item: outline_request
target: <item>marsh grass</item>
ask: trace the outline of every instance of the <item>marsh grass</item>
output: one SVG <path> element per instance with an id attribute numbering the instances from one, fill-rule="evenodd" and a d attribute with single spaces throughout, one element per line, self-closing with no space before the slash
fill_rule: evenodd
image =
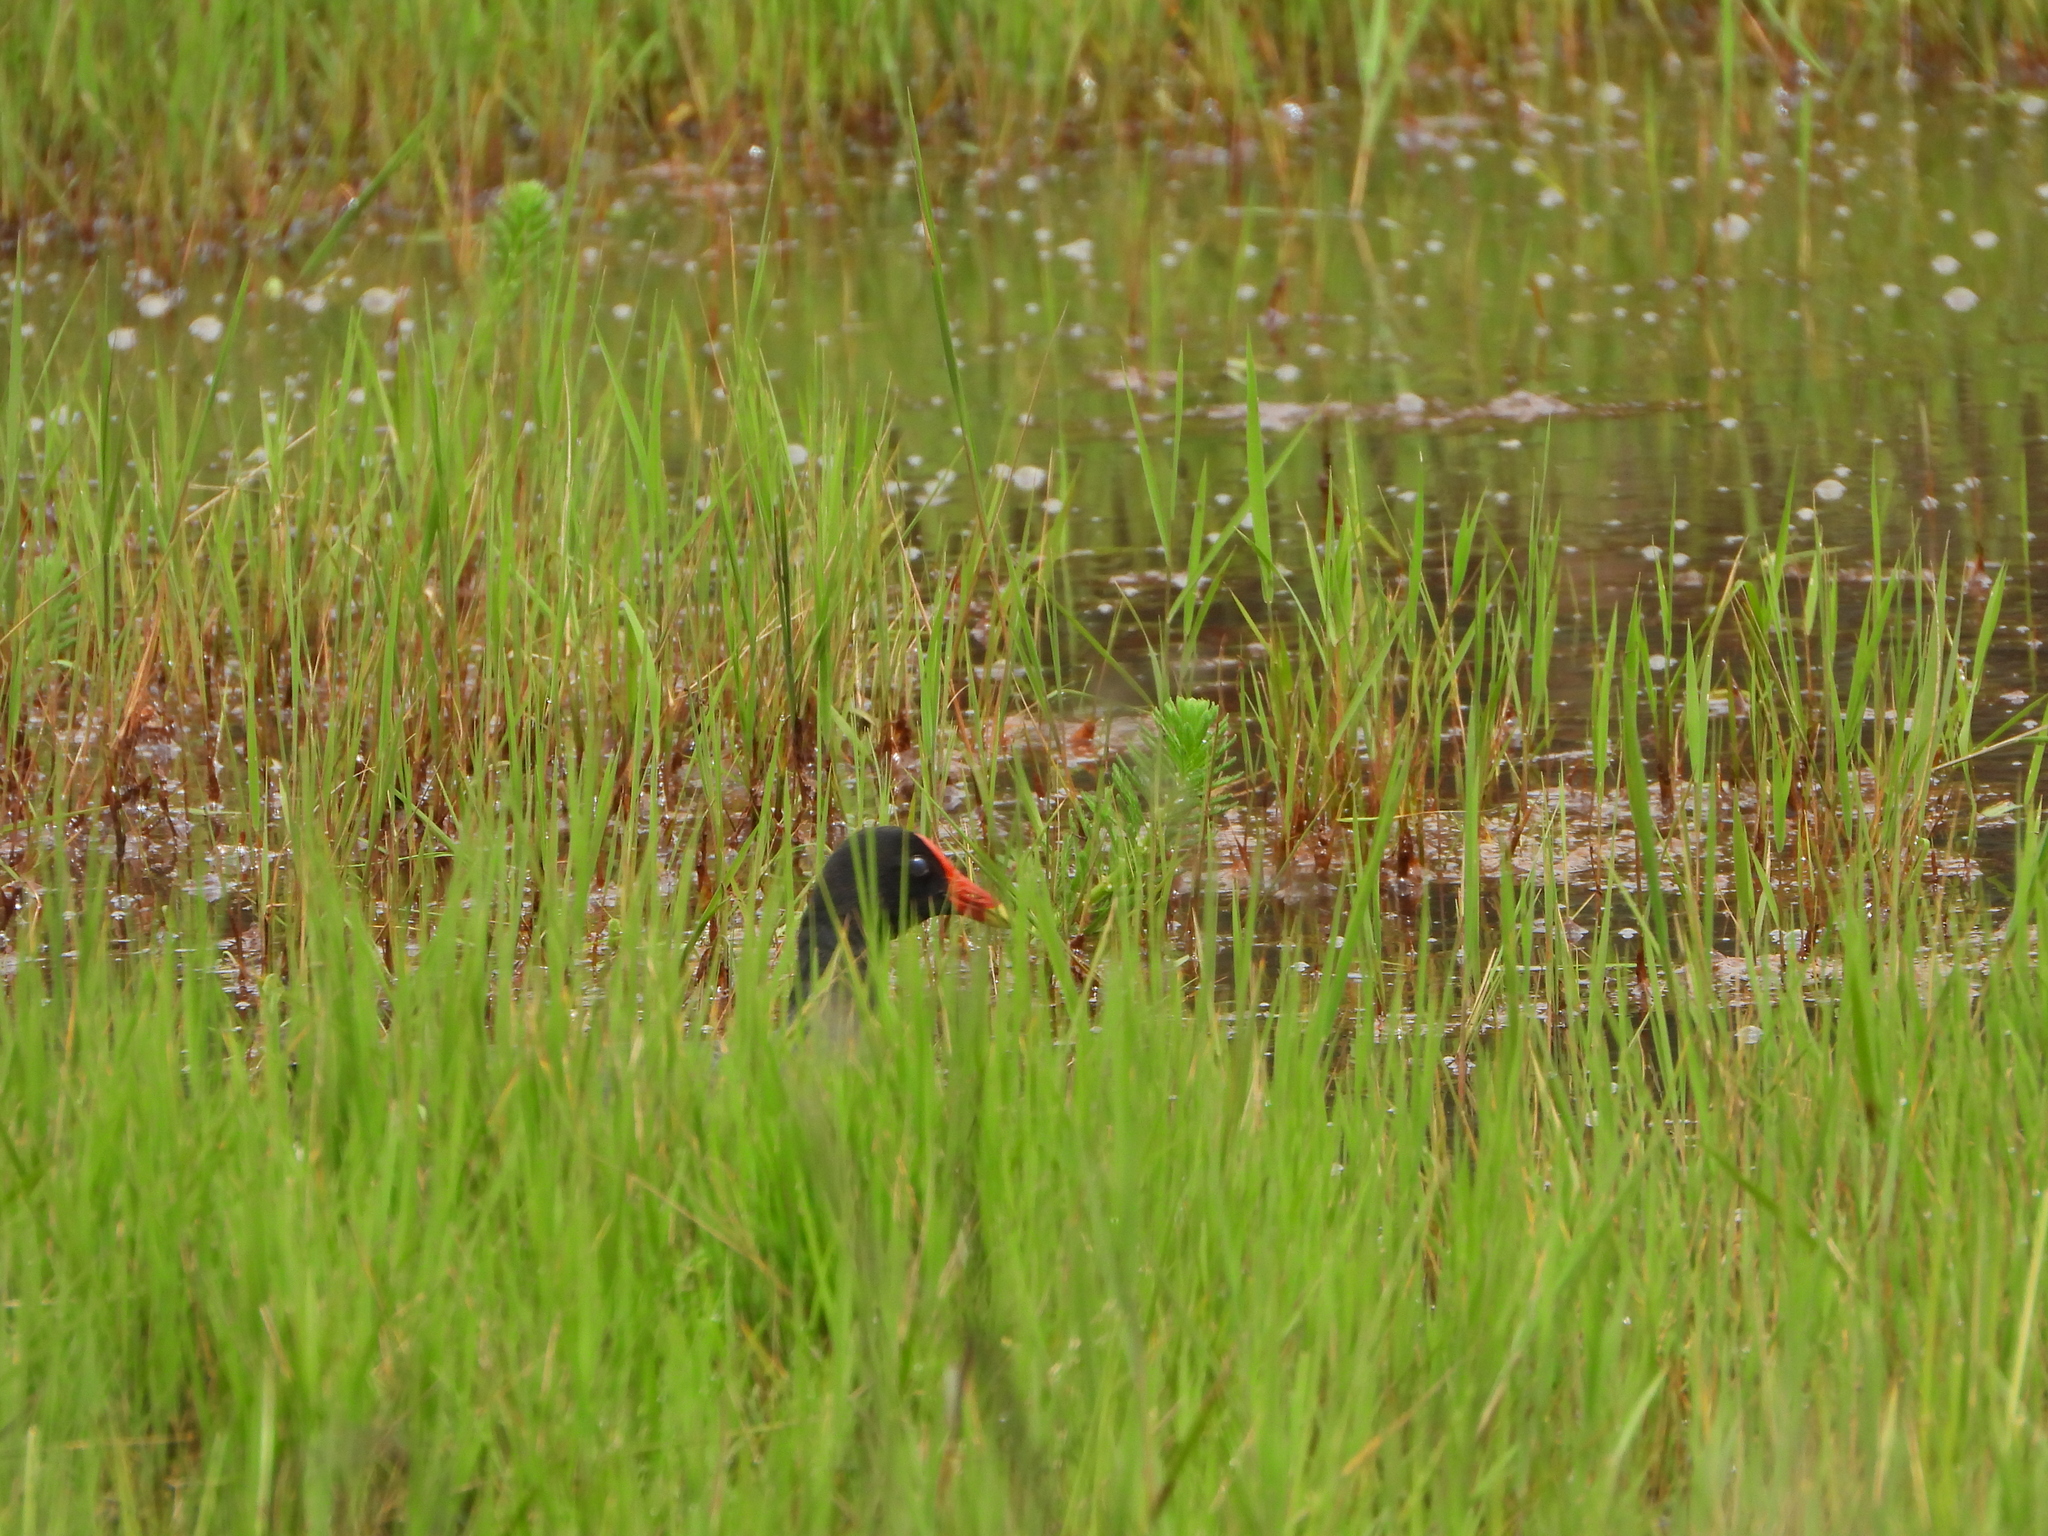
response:
<path id="1" fill-rule="evenodd" d="M 1983 658 L 2007 592 L 1880 551 L 1859 586 L 1781 521 L 1702 608 L 1653 579 L 1636 601 L 1596 616 L 1590 711 L 1566 733 L 1550 703 L 1564 571 L 1538 512 L 1520 554 L 1477 507 L 1451 521 L 1387 497 L 1357 435 L 1339 437 L 1323 502 L 1268 508 L 1300 529 L 1301 568 L 1283 571 L 1257 532 L 1187 530 L 1174 421 L 1143 429 L 1151 512 L 1186 583 L 1112 645 L 1079 624 L 1051 543 L 1011 539 L 978 475 L 943 540 L 886 490 L 897 451 L 882 415 L 819 380 L 774 380 L 758 347 L 759 291 L 734 290 L 735 333 L 708 359 L 672 317 L 631 371 L 593 334 L 575 262 L 491 263 L 485 321 L 435 326 L 391 375 L 361 318 L 337 386 L 267 428 L 262 462 L 205 463 L 203 419 L 167 384 L 11 376 L 1 452 L 28 509 L 0 620 L 6 737 L 7 946 L 0 1484 L 20 1529 L 439 1529 L 454 1525 L 1307 1529 L 2030 1528 L 2044 1491 L 2040 1314 L 2044 842 L 2032 765 L 1999 808 L 2011 849 L 1997 886 L 1945 877 L 1975 847 Z M 779 925 L 839 825 L 900 816 L 966 851 L 1018 917 L 1006 937 L 936 931 L 903 946 L 857 1061 L 824 1066 L 779 1031 Z M 1224 712 L 1179 685 L 1218 604 L 1238 608 L 1247 664 Z M 1135 734 L 1072 703 L 1105 667 L 1153 703 Z M 32 440 L 25 419 L 47 394 L 88 403 Z"/>
<path id="2" fill-rule="evenodd" d="M 0 575 L 0 898 L 5 1025 L 0 1031 L 0 1492 L 18 1529 L 740 1528 L 1728 1529 L 2032 1530 L 2043 1495 L 2041 910 L 2048 891 L 2037 738 L 1982 698 L 2011 579 L 1909 543 L 1876 475 L 1867 544 L 1837 552 L 1754 492 L 1737 563 L 1696 593 L 1659 564 L 1620 602 L 1580 588 L 1547 508 L 1432 507 L 1424 471 L 1348 426 L 1314 442 L 1246 431 L 1251 525 L 1216 519 L 1183 396 L 1130 411 L 1143 505 L 1172 581 L 1090 627 L 1060 519 L 1010 515 L 958 362 L 946 372 L 962 446 L 944 515 L 908 496 L 891 412 L 830 374 L 771 361 L 765 264 L 718 296 L 730 332 L 648 302 L 632 353 L 599 325 L 565 210 L 528 187 L 499 199 L 454 317 L 424 297 L 408 344 L 353 310 L 339 371 L 262 423 L 261 454 L 218 455 L 212 390 L 10 334 L 0 447 L 21 544 Z M 857 1059 L 822 1063 L 781 1031 L 782 921 L 839 828 L 889 818 L 928 828 L 1007 900 L 1008 934 L 933 930 L 897 945 Z M 1286 495 L 1280 465 L 1323 453 L 1321 494 Z M 918 294 L 950 337 L 956 283 Z"/>
<path id="3" fill-rule="evenodd" d="M 98 1517 L 152 1529 L 238 1524 L 358 1529 L 520 1519 L 652 1529 L 779 1519 L 867 1528 L 1083 1525 L 1345 1529 L 1428 1514 L 1463 1529 L 1753 1529 L 1757 1523 L 2025 1530 L 2041 1496 L 2040 1367 L 2029 1348 L 2038 1281 L 2041 993 L 2032 963 L 1929 978 L 1911 954 L 1912 912 L 1839 922 L 1840 997 L 1764 1008 L 1761 1046 L 1690 1028 L 1665 1052 L 1616 1016 L 1546 1029 L 1510 982 L 1514 1024 L 1491 1049 L 1450 1056 L 1425 1025 L 1332 1071 L 1316 1013 L 1333 982 L 1277 983 L 1266 1023 L 1232 1033 L 1189 1018 L 1180 986 L 1137 964 L 1105 967 L 1085 1028 L 1050 1029 L 1068 1006 L 1019 933 L 997 989 L 978 979 L 902 988 L 857 1062 L 820 1072 L 776 1034 L 765 990 L 743 989 L 718 1060 L 676 1021 L 700 1018 L 655 931 L 627 936 L 594 1000 L 539 987 L 491 1011 L 502 877 L 492 851 L 457 857 L 440 920 L 395 970 L 351 886 L 323 874 L 291 975 L 271 1000 L 289 1032 L 254 1081 L 242 1062 L 245 1023 L 166 961 L 81 963 L 62 1002 L 21 973 L 5 1048 L 17 1193 L 6 1215 L 14 1506 L 47 1530 Z M 2040 901 L 2038 828 L 2026 838 L 2027 912 Z M 1566 986 L 1587 974 L 1553 956 L 1541 973 Z M 1044 904 L 1027 865 L 1019 906 Z"/>
<path id="4" fill-rule="evenodd" d="M 684 141 L 719 165 L 765 139 L 808 161 L 829 160 L 841 134 L 890 134 L 906 89 L 924 118 L 985 142 L 1012 143 L 1055 119 L 1075 128 L 1252 117 L 1283 99 L 1311 100 L 1334 88 L 1363 101 L 1351 204 L 1360 205 L 1377 129 L 1403 98 L 1405 68 L 1418 57 L 1506 76 L 1538 56 L 1601 82 L 1667 56 L 1690 56 L 1719 77 L 1733 135 L 1737 80 L 1750 75 L 1868 78 L 1906 69 L 1994 83 L 2038 66 L 2044 39 L 2038 8 L 2012 0 L 1879 0 L 1811 6 L 1617 7 L 1577 0 L 1508 7 L 1472 0 L 1156 5 L 1129 0 L 1022 11 L 986 0 L 923 0 L 875 8 L 786 0 L 736 10 L 664 4 L 396 3 L 149 5 L 133 0 L 22 0 L 0 24 L 0 215 L 56 214 L 84 232 L 102 215 L 176 242 L 190 226 L 290 237 L 349 208 L 349 194 L 393 171 L 403 202 L 435 208 L 447 228 L 465 226 L 481 196 L 523 169 L 556 183 L 575 175 L 588 134 L 636 146 Z"/>

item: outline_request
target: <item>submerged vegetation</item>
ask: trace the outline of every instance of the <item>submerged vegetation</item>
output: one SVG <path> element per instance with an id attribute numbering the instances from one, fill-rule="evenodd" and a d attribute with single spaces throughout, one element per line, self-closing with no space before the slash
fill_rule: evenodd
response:
<path id="1" fill-rule="evenodd" d="M 1743 66 L 1670 85 L 1609 78 L 1604 9 L 1105 7 L 1042 26 L 972 8 L 764 14 L 727 40 L 658 10 L 434 8 L 335 48 L 348 10 L 248 11 L 238 45 L 148 100 L 102 88 L 151 30 L 105 0 L 0 21 L 0 158 L 16 217 L 0 447 L 13 546 L 0 585 L 0 1497 L 18 1530 L 912 1529 L 2033 1530 L 2047 1501 L 2048 997 L 2038 961 L 2048 870 L 2031 549 L 2047 388 L 2030 262 L 2048 101 L 2006 88 L 2030 66 L 2032 10 L 1885 6 L 1631 11 L 1630 34 Z M 920 828 L 1005 902 L 1009 930 L 935 926 L 880 957 L 858 1046 L 843 1056 L 786 1028 L 790 920 L 826 846 L 874 821 Z M 806 155 L 903 82 L 964 128 L 1243 107 L 1242 131 L 993 170 L 976 144 L 860 159 L 821 208 Z M 1415 56 L 1524 69 L 1540 36 L 1560 103 L 1451 110 L 1439 77 L 1358 200 L 1359 79 Z M 339 224 L 234 202 L 250 237 L 93 270 L 89 209 L 204 221 L 251 188 L 351 182 L 389 167 Z M 629 173 L 570 161 L 622 112 L 690 141 Z M 1352 94 L 1326 133 L 1258 107 L 1329 82 Z M 1902 62 L 1975 82 L 1902 118 Z M 721 133 L 766 120 L 794 135 L 728 167 Z M 399 208 L 430 182 L 449 222 L 407 234 Z M 652 184 L 698 199 L 674 224 L 639 211 Z"/>

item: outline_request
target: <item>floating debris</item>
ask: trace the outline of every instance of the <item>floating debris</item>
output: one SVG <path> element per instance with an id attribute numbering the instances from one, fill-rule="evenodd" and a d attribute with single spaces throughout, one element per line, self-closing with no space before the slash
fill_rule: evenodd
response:
<path id="1" fill-rule="evenodd" d="M 1390 424 L 1404 430 L 1439 431 L 1480 428 L 1502 424 L 1525 425 L 1552 419 L 1625 417 L 1664 411 L 1699 410 L 1697 401 L 1575 403 L 1555 395 L 1520 389 L 1471 407 L 1450 407 L 1407 391 L 1385 404 L 1363 404 L 1343 401 L 1303 402 L 1260 401 L 1259 422 L 1262 432 L 1290 432 L 1318 422 L 1337 421 Z M 1248 408 L 1239 401 L 1209 407 L 1201 414 L 1210 421 L 1242 424 Z"/>
<path id="2" fill-rule="evenodd" d="M 1163 399 L 1174 392 L 1174 385 L 1180 384 L 1180 375 L 1173 369 L 1101 369 L 1092 376 L 1103 387 L 1132 395 L 1148 395 L 1154 399 Z"/>

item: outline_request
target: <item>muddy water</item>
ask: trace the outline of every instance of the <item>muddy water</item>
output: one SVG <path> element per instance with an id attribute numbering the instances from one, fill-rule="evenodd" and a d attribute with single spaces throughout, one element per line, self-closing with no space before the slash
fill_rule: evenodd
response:
<path id="1" fill-rule="evenodd" d="M 1280 505 L 1316 505 L 1335 444 L 1354 436 L 1379 495 L 1446 515 L 1483 498 L 1512 544 L 1539 495 L 1563 518 L 1565 554 L 1584 580 L 1622 590 L 1660 561 L 1705 580 L 1735 542 L 1795 516 L 1794 537 L 1853 547 L 1880 533 L 1998 564 L 2028 557 L 2029 486 L 2043 486 L 2048 378 L 2048 120 L 2039 97 L 1758 91 L 1735 122 L 1684 80 L 1655 77 L 1634 91 L 1545 78 L 1482 90 L 1452 79 L 1422 89 L 1377 151 L 1355 212 L 1355 125 L 1341 108 L 1296 107 L 1232 129 L 1192 121 L 1181 138 L 1069 148 L 933 150 L 937 232 L 981 463 L 1008 474 L 1018 537 L 1060 518 L 1070 554 L 1107 576 L 1136 568 L 1157 540 L 1129 442 L 1135 412 L 1168 437 L 1179 393 L 1187 517 L 1199 483 L 1212 528 L 1242 500 L 1247 367 L 1255 371 L 1272 457 L 1303 438 L 1274 484 Z M 819 393 L 888 403 L 902 435 L 902 494 L 943 514 L 962 467 L 909 166 L 890 152 L 849 149 L 851 172 L 816 188 L 753 145 L 715 164 L 686 156 L 596 165 L 575 238 L 589 303 L 627 364 L 676 323 L 701 353 L 726 345 L 762 284 L 761 337 L 790 397 L 794 436 Z M 226 357 L 215 338 L 242 272 L 228 252 L 199 249 L 174 273 L 35 231 L 6 308 L 28 360 L 112 344 L 115 368 L 187 381 L 219 374 L 224 442 L 254 444 L 263 412 L 310 415 L 354 325 L 399 353 L 421 324 L 463 325 L 469 294 L 455 272 L 477 231 L 426 229 L 383 209 L 358 224 L 349 254 L 309 280 L 292 268 L 303 247 L 257 258 L 249 314 Z"/>
<path id="2" fill-rule="evenodd" d="M 821 177 L 758 146 L 595 158 L 569 228 L 584 301 L 628 374 L 675 337 L 709 365 L 751 324 L 787 397 L 792 455 L 806 454 L 821 399 L 885 404 L 899 437 L 897 494 L 933 548 L 962 523 L 967 472 L 931 288 L 927 236 L 942 257 L 976 463 L 1002 484 L 1011 537 L 1067 563 L 1081 616 L 1116 650 L 1172 590 L 1132 438 L 1180 448 L 1172 540 L 1212 535 L 1243 516 L 1251 395 L 1277 506 L 1275 558 L 1286 568 L 1332 499 L 1436 526 L 1477 504 L 1510 549 L 1541 514 L 1554 520 L 1575 612 L 1609 606 L 1663 573 L 1679 595 L 1712 593 L 1746 540 L 1902 552 L 1961 576 L 2009 567 L 2030 578 L 2048 459 L 2048 100 L 1956 90 L 1754 91 L 1730 106 L 1678 74 L 1617 89 L 1542 77 L 1490 85 L 1449 77 L 1423 85 L 1360 175 L 1355 122 L 1340 105 L 1306 103 L 1233 125 L 1197 118 L 1173 134 L 1092 144 L 942 145 L 930 153 L 936 216 L 925 230 L 909 165 L 895 150 L 845 149 L 844 174 Z M 241 461 L 271 427 L 324 411 L 352 336 L 401 366 L 432 329 L 470 323 L 478 233 L 376 208 L 360 222 L 345 256 L 303 273 L 303 244 L 254 258 L 199 247 L 154 266 L 38 230 L 22 243 L 5 310 L 29 368 L 92 355 L 189 405 L 210 391 L 221 455 Z M 1990 722 L 2019 711 L 2040 688 L 2030 603 L 2014 602 L 1991 650 Z M 36 432 L 62 431 L 65 402 L 39 400 Z M 1258 587 L 1240 562 L 1234 593 L 1258 616 Z M 1133 692 L 1111 667 L 1094 684 L 1112 700 Z M 246 274 L 249 296 L 241 324 L 224 327 Z"/>
<path id="3" fill-rule="evenodd" d="M 1285 567 L 1330 505 L 1439 524 L 1478 504 L 1505 546 L 1521 545 L 1537 510 L 1556 519 L 1571 605 L 1608 607 L 1663 571 L 1679 597 L 1714 590 L 1746 539 L 1913 556 L 1957 574 L 2031 565 L 2048 448 L 2048 97 L 1872 83 L 1844 91 L 1753 88 L 1731 104 L 1681 72 L 1651 70 L 1631 89 L 1539 74 L 1487 85 L 1449 75 L 1422 85 L 1359 179 L 1355 119 L 1343 105 L 1308 104 L 1129 142 L 933 149 L 934 220 L 978 464 L 1004 482 L 1011 538 L 1065 562 L 1080 618 L 1120 651 L 1136 618 L 1171 600 L 1167 563 L 1131 437 L 1180 448 L 1172 539 L 1212 538 L 1244 516 L 1247 397 L 1255 387 L 1273 482 L 1275 556 Z M 585 303 L 628 373 L 677 337 L 711 371 L 751 326 L 777 374 L 797 455 L 824 399 L 886 405 L 901 442 L 896 490 L 933 548 L 962 522 L 966 465 L 950 392 L 911 165 L 897 150 L 849 146 L 832 176 L 741 143 L 662 156 L 594 155 L 571 235 Z M 401 361 L 431 326 L 463 327 L 475 306 L 478 227 L 430 228 L 381 208 L 354 229 L 346 257 L 300 273 L 308 239 L 253 263 L 249 312 L 225 357 L 215 337 L 243 273 L 229 252 L 198 249 L 176 274 L 52 240 L 23 250 L 26 279 L 9 306 L 30 355 L 113 346 L 114 368 L 177 381 L 188 399 L 216 374 L 223 455 L 239 456 L 263 438 L 263 417 L 302 420 L 321 408 L 352 330 Z M 2035 693 L 2038 644 L 2021 606 L 1993 644 L 2000 693 Z M 1237 560 L 1234 597 L 1261 611 L 1246 559 Z M 1091 685 L 1113 699 L 1131 690 L 1113 667 Z M 684 480 L 694 446 L 678 437 L 669 456 Z"/>

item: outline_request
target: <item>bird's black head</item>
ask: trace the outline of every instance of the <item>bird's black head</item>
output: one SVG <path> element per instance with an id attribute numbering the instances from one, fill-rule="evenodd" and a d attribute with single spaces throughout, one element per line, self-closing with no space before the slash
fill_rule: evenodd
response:
<path id="1" fill-rule="evenodd" d="M 955 914 L 986 922 L 1001 917 L 1001 908 L 992 895 L 965 878 L 933 843 L 917 834 L 898 827 L 884 826 L 855 830 L 827 860 L 813 888 L 797 936 L 798 997 L 808 990 L 842 943 L 860 960 L 871 943 L 885 943 L 897 934 L 937 916 Z"/>

